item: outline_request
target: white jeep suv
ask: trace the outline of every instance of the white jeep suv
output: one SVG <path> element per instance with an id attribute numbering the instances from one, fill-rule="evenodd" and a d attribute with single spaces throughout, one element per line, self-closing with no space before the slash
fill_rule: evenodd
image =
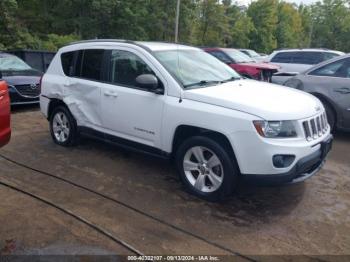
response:
<path id="1" fill-rule="evenodd" d="M 233 70 L 212 56 L 197 48 L 175 44 L 148 42 L 136 42 L 116 40 L 90 40 L 71 44 L 60 49 L 42 79 L 41 110 L 50 122 L 51 135 L 55 143 L 64 146 L 74 145 L 80 135 L 93 137 L 131 149 L 174 160 L 182 180 L 190 192 L 205 199 L 212 200 L 222 199 L 232 193 L 239 178 L 271 183 L 291 183 L 304 180 L 317 172 L 323 164 L 326 156 L 331 147 L 332 139 L 324 108 L 318 99 L 304 92 L 266 83 L 243 79 Z"/>

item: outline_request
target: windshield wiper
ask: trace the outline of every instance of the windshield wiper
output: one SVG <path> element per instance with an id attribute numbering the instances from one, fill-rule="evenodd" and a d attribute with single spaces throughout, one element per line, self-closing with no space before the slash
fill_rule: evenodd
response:
<path id="1" fill-rule="evenodd" d="M 215 80 L 203 80 L 195 83 L 184 85 L 185 88 L 196 86 L 205 86 L 211 84 L 216 84 L 221 83 L 221 81 Z"/>
<path id="2" fill-rule="evenodd" d="M 221 81 L 221 83 L 225 83 L 238 80 L 242 78 L 236 77 L 231 77 L 231 78 L 224 80 Z"/>

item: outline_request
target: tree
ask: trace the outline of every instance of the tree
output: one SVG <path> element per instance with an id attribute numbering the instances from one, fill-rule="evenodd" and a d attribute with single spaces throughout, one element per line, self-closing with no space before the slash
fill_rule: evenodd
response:
<path id="1" fill-rule="evenodd" d="M 302 21 L 297 9 L 293 4 L 288 3 L 284 2 L 280 2 L 278 5 L 277 15 L 278 19 L 276 30 L 276 34 L 277 46 L 279 48 L 283 48 L 300 47 L 303 28 L 302 27 Z"/>
<path id="2" fill-rule="evenodd" d="M 278 18 L 277 11 L 278 13 L 278 4 L 277 0 L 258 0 L 258 1 L 251 3 L 247 11 L 248 16 L 250 17 L 254 25 L 255 30 L 251 32 L 250 37 L 251 41 L 250 46 L 253 49 L 263 52 L 269 52 L 277 47 L 276 33 Z"/>
<path id="3" fill-rule="evenodd" d="M 350 11 L 349 7 L 344 0 L 325 0 L 322 2 L 318 2 L 311 7 L 312 17 L 312 36 L 311 45 L 315 47 L 323 47 L 347 51 L 350 51 Z"/>

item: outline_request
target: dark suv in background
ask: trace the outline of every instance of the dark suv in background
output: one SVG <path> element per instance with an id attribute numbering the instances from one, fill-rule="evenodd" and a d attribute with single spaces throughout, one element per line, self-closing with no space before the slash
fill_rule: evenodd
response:
<path id="1" fill-rule="evenodd" d="M 33 104 L 39 102 L 40 90 L 40 79 L 43 73 L 31 67 L 22 60 L 16 56 L 8 53 L 0 52 L 0 71 L 4 80 L 7 82 L 9 90 L 11 105 L 24 104 Z"/>

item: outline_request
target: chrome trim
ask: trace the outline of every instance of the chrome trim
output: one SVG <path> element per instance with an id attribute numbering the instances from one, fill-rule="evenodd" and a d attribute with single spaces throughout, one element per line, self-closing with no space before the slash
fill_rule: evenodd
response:
<path id="1" fill-rule="evenodd" d="M 40 93 L 38 96 L 32 96 L 22 95 L 15 86 L 11 85 L 8 85 L 8 87 L 10 87 L 14 89 L 18 95 L 19 95 L 24 98 L 33 99 L 38 98 L 40 97 Z"/>
<path id="2" fill-rule="evenodd" d="M 312 141 L 317 139 L 327 132 L 327 131 L 329 127 L 325 111 L 323 111 L 323 112 L 307 119 L 301 122 L 304 133 L 304 135 L 307 141 Z"/>
<path id="3" fill-rule="evenodd" d="M 39 99 L 38 101 L 34 101 L 22 102 L 14 102 L 12 103 L 11 101 L 11 106 L 14 105 L 22 105 L 35 104 L 39 104 L 40 103 Z"/>

